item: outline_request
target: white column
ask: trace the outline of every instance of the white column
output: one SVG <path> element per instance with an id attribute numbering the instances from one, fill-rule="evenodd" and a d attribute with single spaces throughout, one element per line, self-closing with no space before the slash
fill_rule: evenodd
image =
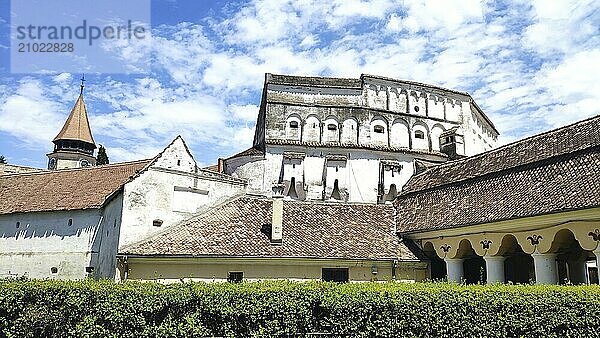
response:
<path id="1" fill-rule="evenodd" d="M 504 283 L 505 279 L 504 268 L 504 263 L 505 257 L 501 256 L 483 256 L 486 263 L 486 281 L 489 285 L 489 283 Z"/>
<path id="2" fill-rule="evenodd" d="M 463 259 L 455 259 L 445 258 L 444 261 L 446 262 L 447 276 L 448 281 L 451 281 L 459 283 L 462 281 L 463 277 Z"/>
<path id="3" fill-rule="evenodd" d="M 536 284 L 558 284 L 558 274 L 556 260 L 556 254 L 550 253 L 545 254 L 533 253 L 532 256 L 534 260 L 535 274 L 536 280 Z"/>
<path id="4" fill-rule="evenodd" d="M 600 272 L 600 251 L 595 251 L 593 252 L 596 257 L 596 266 L 599 272 Z M 600 273 L 598 274 L 599 276 L 599 283 L 600 281 Z"/>
<path id="5" fill-rule="evenodd" d="M 587 275 L 586 271 L 587 269 L 586 262 L 585 258 L 581 259 L 582 258 L 575 260 L 571 260 L 567 262 L 568 266 L 569 278 L 570 282 L 574 284 L 587 284 Z"/>

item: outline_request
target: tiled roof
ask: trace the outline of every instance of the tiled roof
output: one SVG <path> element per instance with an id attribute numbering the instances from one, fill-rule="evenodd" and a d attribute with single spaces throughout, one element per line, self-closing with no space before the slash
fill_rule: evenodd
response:
<path id="1" fill-rule="evenodd" d="M 341 78 L 325 77 L 305 76 L 283 75 L 266 73 L 266 83 L 273 83 L 293 85 L 318 86 L 327 87 L 340 87 L 361 88 L 361 80 L 354 78 Z"/>
<path id="2" fill-rule="evenodd" d="M 62 210 L 70 210 L 94 208 L 101 207 L 107 198 L 124 184 L 132 176 L 147 166 L 153 160 L 140 160 L 142 161 L 129 162 L 93 167 L 74 169 L 64 169 L 60 170 L 8 175 L 0 176 L 0 214 Z"/>
<path id="3" fill-rule="evenodd" d="M 45 169 L 36 168 L 24 166 L 15 165 L 11 164 L 0 164 L 0 175 L 17 174 L 21 173 L 25 173 L 36 172 L 45 171 Z"/>
<path id="4" fill-rule="evenodd" d="M 243 151 L 231 156 L 225 159 L 227 160 L 240 157 L 247 156 L 263 156 L 264 154 L 264 152 L 254 147 L 252 147 Z"/>
<path id="5" fill-rule="evenodd" d="M 287 258 L 381 259 L 417 260 L 416 256 L 401 242 L 394 232 L 394 210 L 392 206 L 359 204 L 315 203 L 291 201 L 284 201 L 283 220 L 283 237 L 282 244 L 270 244 L 270 227 L 272 212 L 272 203 L 270 199 L 257 197 L 243 196 L 220 205 L 196 217 L 173 226 L 160 233 L 122 249 L 120 254 L 148 256 L 270 257 Z"/>
<path id="6" fill-rule="evenodd" d="M 201 168 L 201 169 L 214 172 L 219 172 L 219 166 L 218 164 L 215 164 L 208 166 Z"/>
<path id="7" fill-rule="evenodd" d="M 86 107 L 83 98 L 83 94 L 80 94 L 74 106 L 63 127 L 53 141 L 62 140 L 80 140 L 91 144 L 95 144 L 92 135 L 88 119 Z"/>
<path id="8" fill-rule="evenodd" d="M 510 144 L 502 148 L 458 161 L 440 165 L 412 178 L 396 202 L 399 233 L 407 233 L 457 227 L 594 207 L 600 207 L 600 115 L 587 120 Z"/>
<path id="9" fill-rule="evenodd" d="M 430 169 L 419 175 L 414 176 L 402 190 L 406 193 L 428 189 L 448 184 L 453 184 L 457 182 L 531 163 L 552 157 L 570 153 L 596 145 L 600 144 L 600 114 L 598 116 L 564 127 L 530 137 L 481 154 L 446 163 Z"/>

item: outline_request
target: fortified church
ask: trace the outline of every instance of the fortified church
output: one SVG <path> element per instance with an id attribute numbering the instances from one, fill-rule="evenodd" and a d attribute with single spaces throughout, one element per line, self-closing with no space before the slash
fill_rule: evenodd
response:
<path id="1" fill-rule="evenodd" d="M 58 278 L 62 279 L 97 278 L 175 282 L 184 280 L 233 281 L 272 279 L 346 281 L 416 281 L 442 278 L 473 283 L 509 282 L 566 283 L 598 283 L 596 260 L 600 257 L 600 115 L 497 148 L 498 130 L 468 93 L 415 82 L 368 75 L 352 78 L 307 77 L 266 74 L 252 147 L 206 168 L 199 168 L 184 140 L 178 136 L 152 159 L 96 166 L 94 154 L 96 147 L 88 119 L 82 84 L 79 96 L 62 129 L 53 140 L 46 170 L 0 164 L 0 277 Z"/>

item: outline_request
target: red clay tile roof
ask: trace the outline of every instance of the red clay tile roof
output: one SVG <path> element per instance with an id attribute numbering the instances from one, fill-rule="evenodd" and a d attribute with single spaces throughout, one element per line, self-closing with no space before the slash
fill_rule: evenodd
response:
<path id="1" fill-rule="evenodd" d="M 585 209 L 600 206 L 600 115 L 572 125 L 535 136 L 470 158 L 444 164 L 413 177 L 396 201 L 398 226 L 399 233 L 419 232 L 493 222 L 565 211 Z"/>
<path id="2" fill-rule="evenodd" d="M 107 198 L 129 180 L 128 179 L 147 166 L 152 160 L 148 159 L 139 161 L 76 169 L 64 169 L 60 170 L 8 175 L 0 176 L 0 214 L 47 211 L 84 209 L 101 207 Z"/>
<path id="3" fill-rule="evenodd" d="M 417 260 L 416 256 L 401 242 L 394 232 L 394 208 L 389 205 L 318 203 L 284 201 L 283 232 L 283 244 L 275 245 L 270 242 L 270 227 L 272 208 L 272 200 L 265 198 L 243 196 L 216 207 L 196 217 L 166 229 L 165 231 L 122 249 L 121 254 L 147 256 L 180 256 L 247 257 L 309 258 L 358 259 L 384 259 Z"/>
<path id="4" fill-rule="evenodd" d="M 264 155 L 264 152 L 254 147 L 252 147 L 243 151 L 231 156 L 225 159 L 227 160 L 239 157 L 246 156 L 260 156 Z"/>
<path id="5" fill-rule="evenodd" d="M 207 166 L 200 169 L 205 170 L 213 172 L 219 172 L 219 166 L 218 164 L 214 164 L 209 166 Z"/>

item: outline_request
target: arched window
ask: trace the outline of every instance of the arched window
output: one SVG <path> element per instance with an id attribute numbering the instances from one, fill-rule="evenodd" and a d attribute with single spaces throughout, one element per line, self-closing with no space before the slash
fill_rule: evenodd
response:
<path id="1" fill-rule="evenodd" d="M 415 131 L 415 138 L 418 139 L 425 139 L 425 136 L 423 131 Z"/>
<path id="2" fill-rule="evenodd" d="M 287 139 L 299 141 L 301 140 L 300 129 L 300 121 L 299 117 L 295 116 L 290 116 L 287 120 L 285 131 Z"/>

